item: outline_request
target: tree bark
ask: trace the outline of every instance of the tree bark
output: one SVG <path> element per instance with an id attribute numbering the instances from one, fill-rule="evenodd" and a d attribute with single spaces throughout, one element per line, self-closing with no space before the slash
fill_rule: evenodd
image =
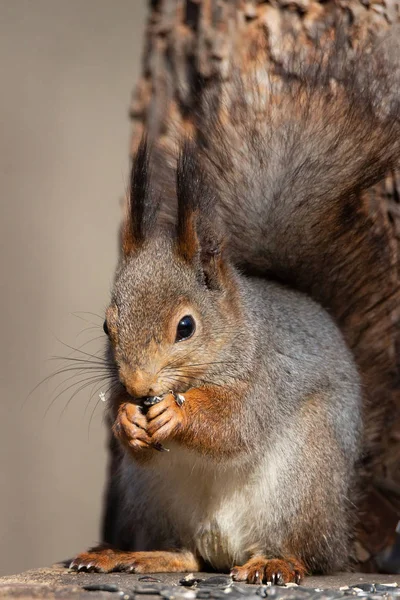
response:
<path id="1" fill-rule="evenodd" d="M 312 51 L 323 39 L 333 35 L 339 23 L 345 34 L 344 42 L 350 49 L 369 36 L 376 36 L 391 29 L 400 19 L 400 0 L 269 0 L 152 0 L 146 35 L 142 77 L 136 87 L 131 107 L 133 153 L 144 130 L 148 131 L 160 150 L 167 153 L 171 151 L 177 131 L 194 127 L 193 117 L 203 89 L 214 89 L 218 93 L 217 83 L 220 77 L 227 81 L 231 75 L 231 57 L 235 56 L 235 66 L 246 72 L 256 60 L 259 49 L 263 48 L 263 60 L 269 72 L 276 74 L 290 68 L 289 53 L 294 52 L 305 60 L 311 59 Z M 357 360 L 370 401 L 367 418 L 367 435 L 374 441 L 373 450 L 363 463 L 368 477 L 368 490 L 360 512 L 360 528 L 357 545 L 358 558 L 367 570 L 379 567 L 381 553 L 393 543 L 395 526 L 400 518 L 400 410 L 399 369 L 400 330 L 399 308 L 400 172 L 390 172 L 386 179 L 363 195 L 363 209 L 382 244 L 384 286 L 378 273 L 371 271 L 368 275 L 367 293 L 364 285 L 345 306 L 338 300 L 332 310 Z M 111 542 L 113 535 L 113 516 L 118 501 L 112 494 L 112 477 L 118 457 L 116 447 L 111 445 L 109 487 L 104 520 L 104 537 Z"/>

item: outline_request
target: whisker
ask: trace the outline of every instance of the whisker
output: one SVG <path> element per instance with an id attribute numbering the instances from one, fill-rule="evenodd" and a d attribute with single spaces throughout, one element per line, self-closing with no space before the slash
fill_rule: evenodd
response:
<path id="1" fill-rule="evenodd" d="M 105 336 L 104 331 L 101 336 L 96 336 L 82 343 L 76 350 L 76 351 L 73 351 L 69 354 L 68 354 L 66 358 L 69 358 L 77 351 L 80 352 L 82 348 L 101 339 L 104 341 Z M 103 346 L 93 354 L 98 358 L 100 358 L 99 355 L 100 352 L 104 352 L 105 350 L 104 346 Z M 86 331 L 83 331 L 79 333 L 84 333 Z M 77 338 L 78 336 L 81 334 L 78 334 Z"/>
<path id="2" fill-rule="evenodd" d="M 93 418 L 96 410 L 98 406 L 101 401 L 100 398 L 99 398 L 96 403 L 90 417 L 88 427 L 88 442 L 90 439 L 90 429 L 92 421 Z"/>
<path id="3" fill-rule="evenodd" d="M 37 384 L 34 387 L 24 399 L 21 406 L 20 410 L 23 410 L 27 402 L 37 389 L 42 385 L 59 375 L 73 371 L 90 371 L 109 372 L 113 372 L 113 369 L 108 365 L 103 364 L 99 364 L 98 366 L 93 365 L 85 366 L 75 366 L 67 367 L 59 369 L 45 377 Z"/>
<path id="4" fill-rule="evenodd" d="M 186 353 L 187 354 L 182 354 L 167 364 L 168 367 L 172 367 L 178 363 L 186 361 L 190 356 L 192 354 L 196 351 L 192 350 L 191 350 Z M 186 365 L 186 362 L 184 366 L 205 366 L 213 364 L 227 364 L 236 362 L 234 361 L 214 361 L 216 362 L 204 363 L 195 363 L 191 365 Z"/>
<path id="5" fill-rule="evenodd" d="M 85 351 L 80 350 L 68 344 L 67 344 L 56 337 L 57 341 L 66 347 L 78 353 L 89 357 L 97 360 L 100 358 L 99 357 Z"/>
<path id="6" fill-rule="evenodd" d="M 184 363 L 184 368 L 194 367 L 205 366 L 222 365 L 231 364 L 235 364 L 238 362 L 234 360 L 231 361 L 218 361 L 203 363 Z M 169 368 L 171 364 L 169 364 L 164 368 Z"/>
<path id="7" fill-rule="evenodd" d="M 92 325 L 92 326 L 84 328 L 78 333 L 76 337 L 78 338 L 85 333 L 89 331 L 102 329 L 101 328 L 101 327 L 97 325 Z M 100 338 L 96 338 L 94 339 L 98 339 Z"/>
<path id="8" fill-rule="evenodd" d="M 70 389 L 85 382 L 85 386 L 97 381 L 104 380 L 104 376 L 96 375 L 92 375 L 86 379 L 82 379 L 68 386 L 64 389 L 59 392 L 51 401 L 44 414 L 44 418 L 46 417 L 49 411 L 59 397 Z M 72 397 L 77 393 L 84 388 L 79 388 Z"/>
<path id="9" fill-rule="evenodd" d="M 96 387 L 98 382 L 96 381 L 93 385 L 89 395 L 89 397 L 88 401 L 84 410 L 84 414 L 83 416 L 85 417 L 91 403 L 91 401 L 94 395 Z M 100 388 L 103 384 L 103 382 L 102 382 Z"/>
<path id="10" fill-rule="evenodd" d="M 215 387 L 224 387 L 224 386 L 213 381 L 202 378 L 196 376 L 184 375 L 178 375 L 175 377 L 170 375 L 166 377 L 169 380 L 173 380 L 178 383 L 183 384 L 189 383 L 181 380 L 186 379 L 188 379 L 190 384 L 190 382 L 195 382 L 193 383 L 199 382 L 205 385 L 209 385 Z"/>
<path id="11" fill-rule="evenodd" d="M 76 375 L 78 374 L 74 373 L 68 377 L 60 382 L 53 390 L 52 393 L 54 394 L 56 391 L 58 389 L 68 381 L 69 381 L 73 378 L 78 376 Z M 85 374 L 84 369 L 80 367 L 77 367 L 73 370 L 83 371 L 81 375 Z"/>
<path id="12" fill-rule="evenodd" d="M 72 387 L 81 383 L 81 381 L 88 381 L 86 380 L 80 380 L 69 386 L 60 392 L 52 399 L 50 403 L 47 407 L 43 415 L 43 418 L 45 418 L 60 395 L 61 395 L 65 392 Z M 95 378 L 95 376 L 92 376 L 91 380 Z M 62 384 L 64 383 L 63 381 Z"/>
<path id="13" fill-rule="evenodd" d="M 86 416 L 87 411 L 89 408 L 91 401 L 95 395 L 99 393 L 101 389 L 104 385 L 104 381 L 100 381 L 100 385 L 97 384 L 99 384 L 98 380 L 97 382 L 95 382 L 90 393 L 89 399 L 84 412 L 84 416 Z M 108 388 L 107 387 L 106 392 L 107 394 L 107 392 Z"/>
<path id="14" fill-rule="evenodd" d="M 88 311 L 76 311 L 70 314 L 82 320 L 86 320 L 84 318 L 79 315 L 85 314 L 83 315 L 89 315 L 94 316 L 100 319 L 101 322 L 105 321 L 104 320 L 104 316 L 99 315 L 96 313 Z M 86 321 L 89 322 L 91 321 Z"/>
<path id="15" fill-rule="evenodd" d="M 106 366 L 112 368 L 117 368 L 115 364 L 110 362 L 105 357 L 104 359 L 98 356 L 97 355 L 96 360 L 83 359 L 83 358 L 68 356 L 68 357 L 55 355 L 48 360 L 61 360 L 90 365 Z"/>
<path id="16" fill-rule="evenodd" d="M 103 378 L 97 378 L 97 381 L 94 381 L 92 377 L 91 379 L 87 381 L 76 390 L 69 399 L 63 409 L 60 415 L 58 422 L 60 422 L 63 416 L 74 397 L 86 388 L 95 383 L 101 382 L 99 386 L 103 385 Z M 68 390 L 63 390 L 65 391 L 61 393 L 63 393 Z"/>
<path id="17" fill-rule="evenodd" d="M 189 352 L 182 356 L 182 355 L 176 358 L 176 359 L 169 362 L 167 366 L 172 367 L 178 363 L 186 360 L 188 356 L 194 352 L 192 351 Z"/>
<path id="18" fill-rule="evenodd" d="M 89 399 L 84 412 L 84 416 L 86 416 L 87 411 L 89 408 L 92 399 L 96 394 L 97 391 L 100 391 L 100 389 L 103 385 L 103 381 L 99 387 L 100 388 L 94 389 L 97 384 L 97 381 L 94 385 L 89 397 Z M 111 377 L 111 382 L 106 389 L 105 394 L 107 396 L 112 388 L 120 383 L 119 379 L 117 379 L 113 377 L 112 379 Z"/>
<path id="19" fill-rule="evenodd" d="M 175 369 L 170 369 L 166 368 L 165 370 L 166 372 L 170 372 L 178 374 L 189 375 L 193 377 L 200 377 L 204 375 L 202 372 L 197 373 L 196 370 L 190 372 L 190 368 L 189 371 L 186 367 L 175 367 Z M 226 375 L 228 371 L 219 369 L 215 369 L 212 373 L 208 373 L 208 375 Z"/>
<path id="20" fill-rule="evenodd" d="M 102 336 L 98 336 L 94 338 L 89 340 L 82 344 L 79 348 L 79 350 L 87 345 L 97 341 L 98 340 L 104 337 L 104 333 Z M 94 354 L 98 359 L 103 360 L 100 355 L 100 353 L 104 353 L 105 349 L 103 347 L 98 349 Z M 67 357 L 67 358 L 68 359 L 70 356 Z"/>
<path id="21" fill-rule="evenodd" d="M 97 401 L 91 414 L 88 426 L 88 441 L 90 437 L 90 429 L 93 417 L 98 406 L 101 401 L 100 398 Z M 114 389 L 114 387 L 116 387 L 120 384 L 119 380 L 118 382 L 114 381 L 109 387 L 106 391 L 105 393 L 109 395 L 110 391 Z"/>

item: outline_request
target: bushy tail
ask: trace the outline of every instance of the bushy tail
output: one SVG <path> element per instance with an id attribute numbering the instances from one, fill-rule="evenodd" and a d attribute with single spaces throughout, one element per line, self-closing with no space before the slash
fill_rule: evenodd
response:
<path id="1" fill-rule="evenodd" d="M 327 52 L 318 52 L 312 65 L 306 68 L 298 67 L 271 76 L 261 67 L 256 67 L 250 75 L 238 74 L 212 98 L 206 96 L 197 123 L 197 136 L 208 177 L 218 190 L 221 216 L 228 234 L 228 246 L 233 260 L 244 272 L 273 277 L 309 294 L 326 308 L 336 319 L 355 354 L 367 389 L 373 397 L 373 410 L 367 408 L 367 437 L 370 441 L 380 432 L 382 412 L 388 405 L 388 387 L 398 385 L 395 350 L 388 348 L 394 324 L 391 316 L 400 299 L 398 285 L 388 277 L 388 266 L 392 258 L 386 225 L 382 220 L 382 211 L 373 212 L 373 197 L 364 192 L 398 164 L 400 156 L 400 77 L 383 46 L 344 56 L 338 44 Z"/>
<path id="2" fill-rule="evenodd" d="M 231 253 L 235 261 L 247 270 L 270 273 L 306 291 L 331 306 L 331 291 L 323 290 L 323 282 L 339 285 L 346 283 L 349 277 L 342 271 L 349 247 L 343 238 L 350 233 L 360 241 L 368 232 L 365 221 L 359 213 L 362 209 L 361 193 L 380 180 L 400 159 L 400 89 L 397 81 L 398 98 L 394 93 L 389 65 L 381 55 L 367 54 L 346 62 L 338 51 L 332 51 L 326 59 L 319 53 L 319 62 L 289 78 L 282 76 L 275 81 L 258 69 L 247 78 L 236 76 L 222 92 L 223 101 L 206 99 L 199 125 L 199 136 L 209 177 L 218 188 L 221 213 L 229 233 Z M 369 251 L 381 253 L 383 249 L 373 244 Z M 327 270 L 330 274 L 327 279 L 321 277 Z M 359 268 L 353 256 L 353 269 Z M 337 276 L 332 280 L 333 269 Z"/>

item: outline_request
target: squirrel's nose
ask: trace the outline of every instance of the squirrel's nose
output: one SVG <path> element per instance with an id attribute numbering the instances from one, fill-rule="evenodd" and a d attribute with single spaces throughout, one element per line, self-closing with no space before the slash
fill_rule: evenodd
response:
<path id="1" fill-rule="evenodd" d="M 122 370 L 121 368 L 120 377 L 121 381 L 130 395 L 137 398 L 156 395 L 155 388 L 156 383 L 154 375 L 142 370 L 130 371 Z"/>

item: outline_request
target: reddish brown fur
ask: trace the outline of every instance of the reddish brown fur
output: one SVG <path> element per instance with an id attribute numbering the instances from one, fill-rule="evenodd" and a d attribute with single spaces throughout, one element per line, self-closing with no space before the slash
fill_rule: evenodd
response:
<path id="1" fill-rule="evenodd" d="M 292 582 L 299 583 L 305 577 L 306 570 L 302 562 L 292 557 L 281 559 L 271 559 L 264 556 L 256 556 L 243 565 L 232 569 L 231 573 L 235 581 L 245 581 L 250 584 L 275 583 L 282 585 Z"/>
<path id="2" fill-rule="evenodd" d="M 201 388 L 192 388 L 184 394 L 185 402 L 182 406 L 178 406 L 173 395 L 169 394 L 160 402 L 150 407 L 145 416 L 139 406 L 130 402 L 123 402 L 118 408 L 115 422 L 113 426 L 113 433 L 135 458 L 143 459 L 143 450 L 152 448 L 153 444 L 175 439 L 183 445 L 209 455 L 217 457 L 222 455 L 229 456 L 234 455 L 233 448 L 239 449 L 243 443 L 240 439 L 240 427 L 232 428 L 232 423 L 240 417 L 240 403 L 245 391 L 245 384 L 238 384 L 233 388 L 229 389 L 215 386 L 209 386 Z M 227 423 L 225 428 L 222 423 Z"/>
<path id="3" fill-rule="evenodd" d="M 121 229 L 121 233 L 122 251 L 125 256 L 128 256 L 135 251 L 139 247 L 135 243 L 134 237 L 133 237 L 130 225 L 129 215 L 127 215 Z"/>
<path id="4" fill-rule="evenodd" d="M 151 407 L 146 416 L 148 424 L 146 429 L 152 443 L 161 443 L 171 439 L 175 439 L 184 446 L 194 449 L 204 454 L 218 457 L 222 455 L 233 456 L 243 445 L 244 441 L 240 439 L 240 427 L 234 428 L 233 423 L 238 420 L 240 412 L 240 403 L 245 391 L 245 384 L 238 384 L 233 388 L 210 386 L 189 389 L 184 395 L 186 401 L 180 408 L 171 394 L 167 395 L 161 402 Z M 141 430 L 137 430 L 137 435 L 142 438 Z"/>
<path id="5" fill-rule="evenodd" d="M 70 568 L 74 570 L 89 570 L 99 572 L 126 571 L 134 573 L 177 572 L 199 571 L 201 568 L 201 563 L 195 555 L 189 551 L 181 552 L 155 551 L 151 552 L 124 552 L 105 545 L 101 545 L 91 549 L 87 552 L 78 555 L 71 563 Z"/>
<path id="6" fill-rule="evenodd" d="M 184 394 L 187 401 L 182 408 L 186 415 L 187 425 L 178 432 L 177 438 L 179 442 L 188 447 L 213 456 L 233 456 L 239 448 L 243 448 L 244 440 L 241 439 L 241 426 L 235 427 L 235 423 L 240 419 L 240 411 L 242 400 L 245 395 L 247 384 L 238 382 L 235 386 L 228 387 L 208 386 L 191 389 Z"/>
<path id="7" fill-rule="evenodd" d="M 185 261 L 190 263 L 196 256 L 200 248 L 196 229 L 197 215 L 197 211 L 190 211 L 185 217 L 179 229 L 177 243 L 177 249 L 178 255 L 182 257 Z"/>

